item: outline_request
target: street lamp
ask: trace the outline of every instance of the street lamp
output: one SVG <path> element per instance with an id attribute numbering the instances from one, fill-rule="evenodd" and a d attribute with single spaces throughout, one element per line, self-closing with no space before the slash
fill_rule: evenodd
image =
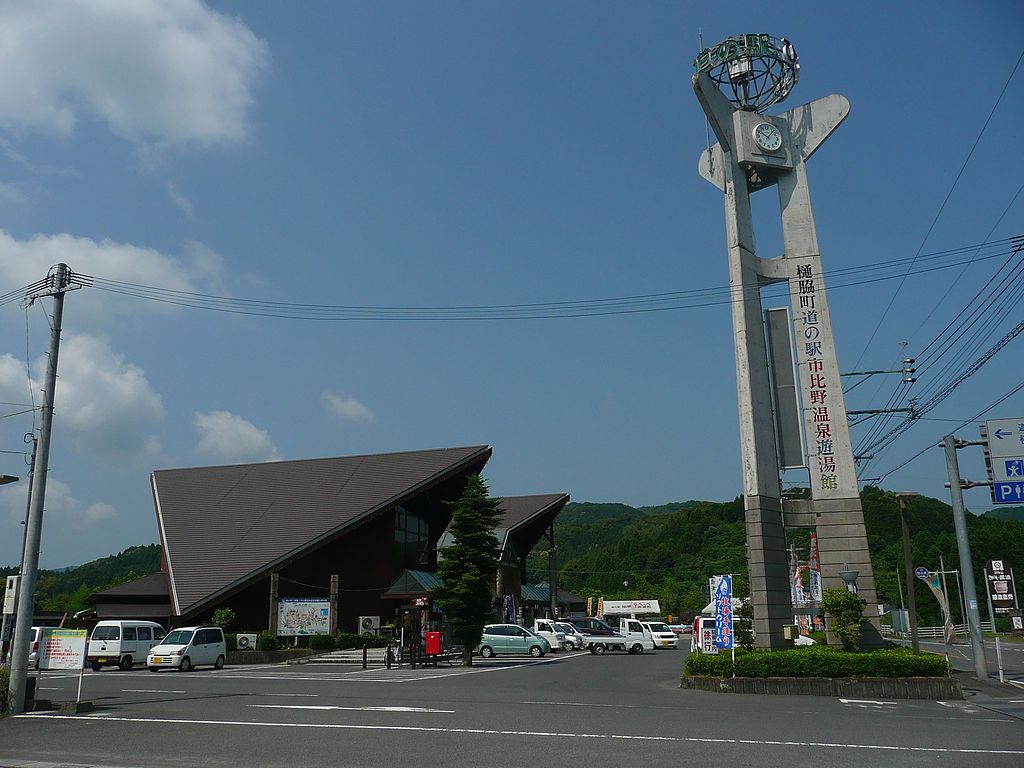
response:
<path id="1" fill-rule="evenodd" d="M 905 579 L 908 586 L 909 619 L 912 649 L 915 654 L 920 653 L 916 609 L 914 574 L 911 556 L 910 532 L 906 514 L 906 499 L 921 495 L 916 492 L 903 492 L 897 494 L 902 533 Z"/>
<path id="2" fill-rule="evenodd" d="M 858 590 L 856 582 L 859 575 L 859 571 L 853 570 L 844 570 L 839 572 L 839 575 L 842 580 L 847 591 L 855 595 L 858 594 Z"/>
<path id="3" fill-rule="evenodd" d="M 4 474 L 0 476 L 0 485 L 2 485 L 17 482 L 21 479 L 18 477 Z"/>

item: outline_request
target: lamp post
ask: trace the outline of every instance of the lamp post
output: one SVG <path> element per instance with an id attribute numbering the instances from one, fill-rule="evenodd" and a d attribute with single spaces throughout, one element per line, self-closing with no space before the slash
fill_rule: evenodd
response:
<path id="1" fill-rule="evenodd" d="M 844 570 L 839 572 L 839 575 L 842 580 L 847 591 L 855 595 L 858 594 L 858 590 L 856 582 L 859 575 L 859 571 L 853 570 Z"/>
<path id="2" fill-rule="evenodd" d="M 8 614 L 4 611 L 0 620 L 0 663 L 5 663 L 7 655 L 7 636 Z M 5 485 L 19 481 L 20 478 L 15 476 L 3 474 L 0 477 L 0 485 Z"/>
<path id="3" fill-rule="evenodd" d="M 909 620 L 912 650 L 915 654 L 920 653 L 918 634 L 914 577 L 911 553 L 910 531 L 906 515 L 906 498 L 921 495 L 914 492 L 897 493 L 902 534 L 905 580 L 908 586 L 907 591 L 909 610 Z"/>

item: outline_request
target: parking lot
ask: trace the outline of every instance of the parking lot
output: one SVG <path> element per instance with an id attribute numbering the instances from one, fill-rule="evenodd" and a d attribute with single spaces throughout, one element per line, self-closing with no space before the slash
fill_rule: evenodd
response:
<path id="1" fill-rule="evenodd" d="M 681 691 L 677 682 L 686 652 L 668 650 L 634 656 L 614 653 L 599 657 L 584 653 L 476 660 L 473 667 L 363 669 L 358 665 L 300 664 L 202 669 L 188 673 L 108 670 L 84 673 L 83 697 L 96 703 L 96 712 L 78 715 L 41 713 L 0 720 L 0 766 L 35 763 L 160 767 L 190 763 L 218 766 L 293 766 L 299 763 L 363 766 L 407 760 L 451 766 L 476 766 L 494 763 L 545 765 L 582 760 L 589 766 L 635 762 L 640 751 L 648 762 L 664 766 L 686 754 L 696 762 L 715 759 L 765 766 L 801 760 L 836 766 L 932 766 L 972 764 L 1018 766 L 1024 763 L 1024 701 L 992 709 L 979 702 L 872 702 L 811 697 L 760 697 Z M 77 674 L 44 673 L 38 692 L 57 701 L 75 698 Z"/>

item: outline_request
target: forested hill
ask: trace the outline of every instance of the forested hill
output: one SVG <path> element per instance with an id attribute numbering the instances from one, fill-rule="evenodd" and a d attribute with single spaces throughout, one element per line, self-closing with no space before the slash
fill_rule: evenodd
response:
<path id="1" fill-rule="evenodd" d="M 117 554 L 92 561 L 76 567 L 57 570 L 40 570 L 37 588 L 37 605 L 45 611 L 74 613 L 86 607 L 86 598 L 94 592 L 156 572 L 160 568 L 161 546 L 156 544 L 131 547 Z M 0 568 L 0 578 L 19 572 L 17 567 Z"/>
<path id="2" fill-rule="evenodd" d="M 554 524 L 561 586 L 584 596 L 602 595 L 607 598 L 644 597 L 660 599 L 664 612 L 677 615 L 702 608 L 707 602 L 706 577 L 718 573 L 743 574 L 738 587 L 745 581 L 745 528 L 741 499 L 726 502 L 688 502 L 653 508 L 634 508 L 624 504 L 568 504 Z M 861 493 L 866 525 L 880 599 L 898 605 L 897 568 L 902 576 L 902 548 L 896 494 L 869 486 Z M 929 497 L 908 498 L 908 517 L 912 533 L 912 558 L 915 565 L 938 571 L 941 554 L 948 570 L 959 567 L 954 528 L 950 505 Z M 999 519 L 999 515 L 967 515 L 978 593 L 983 601 L 985 593 L 981 573 L 987 559 L 1004 558 L 1019 570 L 1024 569 L 1024 521 Z M 919 610 L 925 622 L 938 621 L 937 603 L 922 581 L 915 579 Z M 539 553 L 528 558 L 528 577 L 534 583 L 547 581 L 547 556 Z M 788 538 L 796 545 L 802 559 L 806 559 L 807 531 L 791 531 Z"/>

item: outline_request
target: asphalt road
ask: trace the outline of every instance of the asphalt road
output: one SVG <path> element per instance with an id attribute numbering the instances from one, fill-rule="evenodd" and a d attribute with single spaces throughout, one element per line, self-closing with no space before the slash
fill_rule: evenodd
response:
<path id="1" fill-rule="evenodd" d="M 941 640 L 919 640 L 920 650 L 940 654 L 945 653 L 954 669 L 974 673 L 974 658 L 973 649 L 969 638 L 958 637 L 955 643 L 944 646 Z M 1024 643 L 1009 641 L 1000 642 L 1003 674 L 1006 681 L 1019 685 L 1024 693 Z M 987 669 L 990 678 L 997 679 L 999 667 L 994 639 L 986 638 L 983 642 Z M 910 646 L 909 640 L 902 645 Z"/>
<path id="2" fill-rule="evenodd" d="M 684 764 L 860 766 L 1024 766 L 1024 693 L 1009 687 L 958 702 L 857 701 L 816 697 L 776 697 L 683 691 L 677 687 L 684 651 L 660 651 L 639 656 L 573 654 L 486 662 L 472 668 L 373 670 L 315 664 L 232 668 L 187 673 L 107 670 L 84 675 L 83 698 L 96 702 L 97 712 L 85 715 L 32 714 L 0 720 L 0 766 L 46 765 L 133 766 L 377 766 L 603 766 Z M 43 677 L 39 693 L 55 700 L 73 699 L 78 675 L 50 673 Z"/>

